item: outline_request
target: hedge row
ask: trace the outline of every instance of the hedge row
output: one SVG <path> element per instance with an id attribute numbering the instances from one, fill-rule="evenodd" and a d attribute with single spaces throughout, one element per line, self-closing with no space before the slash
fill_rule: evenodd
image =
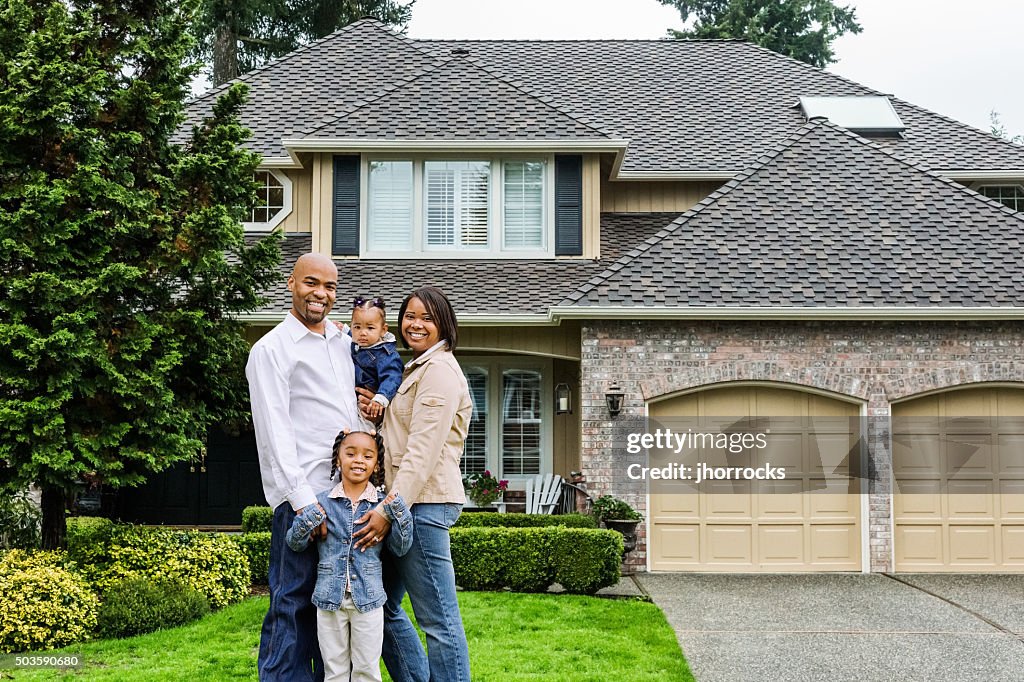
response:
<path id="1" fill-rule="evenodd" d="M 268 506 L 257 506 L 245 507 L 242 512 L 242 533 L 266 532 L 270 533 L 272 529 L 273 509 Z"/>
<path id="2" fill-rule="evenodd" d="M 484 512 L 468 512 L 461 515 L 455 526 L 460 528 L 481 527 L 497 527 L 526 528 L 556 526 L 572 528 L 597 528 L 597 523 L 593 516 L 575 513 L 560 515 Z"/>
<path id="3" fill-rule="evenodd" d="M 451 532 L 451 547 L 457 585 L 470 590 L 491 590 L 508 588 L 514 591 L 541 592 L 556 582 L 570 593 L 592 594 L 603 587 L 618 583 L 620 562 L 623 549 L 622 536 L 615 531 L 551 526 L 539 528 L 514 528 L 486 527 L 453 528 Z"/>
<path id="4" fill-rule="evenodd" d="M 266 585 L 268 581 L 269 561 L 271 538 L 271 532 L 248 532 L 241 535 L 230 536 L 241 548 L 248 560 L 252 580 L 254 584 Z"/>

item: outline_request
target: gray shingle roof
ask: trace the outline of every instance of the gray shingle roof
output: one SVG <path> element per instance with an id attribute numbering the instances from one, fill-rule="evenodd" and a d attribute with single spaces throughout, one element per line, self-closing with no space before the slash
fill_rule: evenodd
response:
<path id="1" fill-rule="evenodd" d="M 729 174 L 738 172 L 800 128 L 804 121 L 797 105 L 798 96 L 875 95 L 880 93 L 832 74 L 752 45 L 731 41 L 416 41 L 394 34 L 373 20 L 362 20 L 239 79 L 251 85 L 251 96 L 241 119 L 255 133 L 251 147 L 268 158 L 285 156 L 280 139 L 298 137 L 377 97 L 386 89 L 425 72 L 444 75 L 436 69 L 458 47 L 495 77 L 486 81 L 475 71 L 452 64 L 450 87 L 459 87 L 466 77 L 482 88 L 474 95 L 498 118 L 537 98 L 576 121 L 631 141 L 622 169 L 627 172 L 688 171 Z M 894 106 L 908 128 L 903 139 L 885 142 L 895 154 L 932 169 L 1006 170 L 1024 168 L 1024 148 L 902 101 L 894 99 Z M 387 131 L 389 126 L 405 124 L 411 132 L 428 139 L 447 134 L 463 114 L 445 108 L 445 126 L 424 126 L 422 120 L 401 121 L 401 117 L 422 118 L 425 99 L 392 91 L 391 96 L 404 101 L 386 104 L 388 116 L 371 116 L 372 106 L 352 120 L 349 129 Z M 189 103 L 186 129 L 210 112 L 217 90 Z M 502 121 L 471 121 L 484 134 L 498 134 Z M 429 78 L 413 87 L 443 89 L 445 84 Z M 568 127 L 564 118 L 548 112 L 548 127 L 557 119 Z"/>
<path id="2" fill-rule="evenodd" d="M 1021 306 L 1024 302 L 1024 269 L 1020 257 L 1024 241 L 1024 216 L 957 184 L 897 158 L 878 146 L 822 120 L 808 124 L 784 145 L 763 158 L 565 300 L 562 305 L 705 307 L 722 306 L 804 307 L 913 306 Z"/>
<path id="3" fill-rule="evenodd" d="M 311 138 L 392 139 L 541 140 L 608 138 L 606 134 L 572 117 L 529 93 L 502 80 L 466 57 L 453 57 L 428 67 L 408 80 L 397 83 L 383 91 L 377 98 L 359 105 L 305 136 Z"/>
<path id="4" fill-rule="evenodd" d="M 421 261 L 339 260 L 339 285 L 336 318 L 356 294 L 381 295 L 388 305 L 389 315 L 393 315 L 404 296 L 418 285 L 433 284 L 440 286 L 451 299 L 460 315 L 498 314 L 521 315 L 547 315 L 548 309 L 623 255 L 636 244 L 656 233 L 679 215 L 674 213 L 652 213 L 648 214 L 602 214 L 602 260 L 425 260 Z M 265 293 L 271 300 L 259 313 L 284 313 L 292 304 L 284 283 L 296 258 L 311 249 L 310 233 L 288 233 L 283 244 L 282 280 L 279 286 Z M 247 238 L 256 239 L 263 235 L 252 234 Z"/>

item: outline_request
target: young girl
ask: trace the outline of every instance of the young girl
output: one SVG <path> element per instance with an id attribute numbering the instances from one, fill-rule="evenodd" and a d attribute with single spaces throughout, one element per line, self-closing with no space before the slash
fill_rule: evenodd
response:
<path id="1" fill-rule="evenodd" d="M 403 374 L 403 364 L 396 350 L 394 334 L 388 332 L 383 301 L 380 297 L 370 299 L 358 297 L 354 300 L 350 332 L 353 339 L 352 351 L 355 368 L 355 383 L 357 387 L 365 388 L 375 393 L 367 411 L 373 419 L 378 418 L 390 403 L 401 383 Z"/>
<path id="2" fill-rule="evenodd" d="M 380 681 L 379 661 L 383 642 L 383 605 L 387 599 L 382 582 L 381 550 L 383 537 L 375 536 L 360 550 L 353 549 L 353 532 L 364 524 L 355 523 L 362 515 L 376 507 L 379 495 L 370 477 L 378 470 L 384 451 L 381 436 L 361 431 L 350 432 L 346 428 L 335 439 L 331 479 L 340 468 L 341 480 L 333 489 L 316 495 L 318 503 L 301 509 L 286 536 L 286 542 L 292 550 L 299 552 L 307 548 L 314 530 L 327 521 L 327 538 L 318 544 L 319 558 L 317 579 L 312 600 L 317 609 L 317 626 L 319 645 L 325 667 L 325 680 Z M 412 518 L 402 498 L 395 493 L 384 498 L 383 506 L 393 519 L 390 533 L 386 535 L 388 549 L 396 556 L 405 555 L 412 543 Z"/>

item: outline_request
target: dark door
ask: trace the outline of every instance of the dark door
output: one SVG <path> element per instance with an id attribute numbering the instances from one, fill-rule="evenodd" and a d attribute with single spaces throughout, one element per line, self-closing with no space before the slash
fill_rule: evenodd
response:
<path id="1" fill-rule="evenodd" d="M 119 493 L 118 514 L 122 520 L 136 523 L 178 525 L 240 525 L 241 511 L 246 506 L 266 503 L 263 494 L 254 435 L 250 430 L 234 436 L 217 429 L 209 433 L 205 458 L 190 462 L 180 462 L 165 472 L 151 475 L 146 483 L 136 488 L 123 490 Z"/>

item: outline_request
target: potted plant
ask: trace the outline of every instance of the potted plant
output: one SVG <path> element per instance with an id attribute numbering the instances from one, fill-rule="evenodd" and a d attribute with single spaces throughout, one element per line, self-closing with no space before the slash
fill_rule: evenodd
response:
<path id="1" fill-rule="evenodd" d="M 633 507 L 623 500 L 614 497 L 610 495 L 603 495 L 593 502 L 592 510 L 594 515 L 601 521 L 606 528 L 616 531 L 623 535 L 624 545 L 623 557 L 636 547 L 637 540 L 636 527 L 644 519 Z"/>
<path id="2" fill-rule="evenodd" d="M 488 469 L 481 473 L 472 473 L 463 478 L 463 482 L 467 495 L 477 507 L 486 507 L 500 499 L 508 484 L 507 480 L 497 480 Z"/>

